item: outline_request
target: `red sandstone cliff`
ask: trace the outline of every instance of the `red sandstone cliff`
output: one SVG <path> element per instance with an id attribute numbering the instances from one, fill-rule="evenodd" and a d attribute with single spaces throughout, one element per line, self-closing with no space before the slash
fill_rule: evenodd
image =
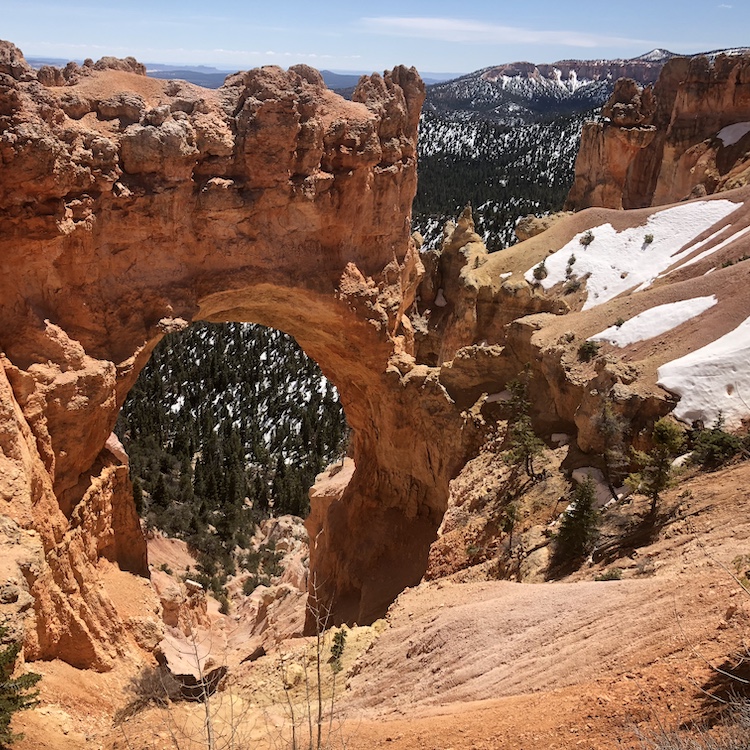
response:
<path id="1" fill-rule="evenodd" d="M 105 444 L 127 392 L 161 335 L 196 319 L 256 321 L 291 333 L 337 385 L 355 436 L 357 470 L 344 498 L 331 506 L 311 549 L 321 591 L 337 598 L 338 618 L 365 620 L 379 614 L 403 587 L 419 580 L 447 498 L 447 482 L 460 457 L 460 415 L 439 385 L 419 376 L 406 385 L 389 361 L 413 349 L 413 332 L 404 312 L 411 303 L 423 269 L 410 235 L 410 209 L 416 186 L 416 129 L 425 89 L 414 69 L 363 78 L 349 103 L 326 89 L 318 72 L 305 66 L 260 69 L 234 75 L 218 91 L 147 78 L 132 58 L 33 71 L 16 48 L 4 42 L 0 48 L 0 320 L 1 379 L 0 486 L 3 514 L 13 519 L 34 557 L 20 560 L 8 574 L 24 592 L 28 658 L 60 657 L 75 665 L 106 668 L 132 639 L 98 581 L 96 562 L 104 556 L 137 573 L 146 572 L 145 549 L 133 508 L 126 466 Z"/>
<path id="2" fill-rule="evenodd" d="M 735 141 L 730 137 L 718 138 L 723 128 L 750 121 L 750 57 L 719 55 L 712 64 L 704 57 L 671 59 L 665 66 L 655 86 L 642 89 L 632 81 L 619 80 L 612 96 L 602 110 L 603 121 L 588 123 L 584 128 L 575 171 L 575 181 L 568 197 L 567 207 L 576 210 L 587 207 L 632 208 L 663 204 L 743 186 L 750 180 L 750 135 L 747 131 Z"/>

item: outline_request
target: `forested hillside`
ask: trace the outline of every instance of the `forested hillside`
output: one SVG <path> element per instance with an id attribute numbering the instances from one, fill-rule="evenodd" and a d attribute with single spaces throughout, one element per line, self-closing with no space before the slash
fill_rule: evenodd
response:
<path id="1" fill-rule="evenodd" d="M 491 253 L 515 242 L 513 231 L 517 217 L 560 210 L 572 183 L 574 166 L 583 122 L 595 116 L 592 110 L 526 124 L 509 125 L 488 121 L 460 121 L 425 109 L 420 122 L 419 158 L 419 187 L 413 210 L 413 226 L 424 236 L 427 248 L 438 244 L 445 221 L 456 217 L 467 204 L 472 206 L 477 229 Z"/>
<path id="2" fill-rule="evenodd" d="M 426 240 L 427 248 L 438 245 L 445 220 L 455 218 L 467 204 L 471 204 L 477 229 L 491 253 L 515 242 L 513 228 L 519 216 L 559 211 L 571 185 L 583 121 L 591 119 L 613 91 L 616 78 L 629 75 L 643 85 L 655 82 L 665 61 L 675 55 L 665 50 L 655 50 L 631 60 L 564 60 L 547 65 L 519 62 L 490 67 L 428 87 L 419 133 L 419 190 L 414 206 L 414 224 Z"/>
<path id="3" fill-rule="evenodd" d="M 347 426 L 334 388 L 290 336 L 256 325 L 199 323 L 182 332 L 169 335 L 159 344 L 123 406 L 116 429 L 130 457 L 137 506 L 148 523 L 170 535 L 182 538 L 204 554 L 202 562 L 207 574 L 234 571 L 235 547 L 246 548 L 256 522 L 267 515 L 290 513 L 304 517 L 308 507 L 307 492 L 317 473 L 346 450 Z"/>

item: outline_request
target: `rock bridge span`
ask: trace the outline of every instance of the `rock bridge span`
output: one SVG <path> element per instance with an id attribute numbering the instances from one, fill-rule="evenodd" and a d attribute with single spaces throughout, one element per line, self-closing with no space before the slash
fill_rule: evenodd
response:
<path id="1" fill-rule="evenodd" d="M 428 367 L 415 366 L 413 332 L 406 314 L 424 269 L 410 235 L 410 208 L 416 189 L 416 134 L 425 89 L 416 71 L 403 68 L 361 79 L 351 102 L 326 89 L 318 72 L 301 65 L 286 71 L 273 67 L 235 74 L 217 91 L 149 78 L 132 58 L 33 71 L 13 44 L 0 45 L 0 439 L 0 494 L 6 537 L 16 535 L 19 551 L 7 571 L 31 597 L 24 606 L 27 658 L 62 658 L 75 665 L 105 669 L 124 647 L 126 629 L 97 583 L 96 562 L 103 556 L 136 573 L 146 573 L 146 555 L 123 458 L 108 440 L 124 398 L 162 335 L 197 320 L 257 322 L 292 334 L 338 388 L 353 434 L 356 471 L 342 498 L 314 514 L 310 559 L 323 597 L 333 602 L 337 619 L 364 622 L 375 619 L 404 587 L 419 580 L 446 504 L 449 478 L 458 468 L 461 417 Z"/>

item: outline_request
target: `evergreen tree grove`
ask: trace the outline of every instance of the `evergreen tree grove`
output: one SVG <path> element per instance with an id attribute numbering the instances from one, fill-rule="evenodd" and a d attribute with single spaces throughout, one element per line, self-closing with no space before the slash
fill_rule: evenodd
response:
<path id="1" fill-rule="evenodd" d="M 271 514 L 308 514 L 308 489 L 321 469 L 340 455 L 348 429 L 334 388 L 324 379 L 315 363 L 309 359 L 291 337 L 255 324 L 198 324 L 180 333 L 167 335 L 155 350 L 123 406 L 116 429 L 130 457 L 134 499 L 145 522 L 171 536 L 185 539 L 198 553 L 203 573 L 219 581 L 236 570 L 237 548 L 246 549 L 257 522 Z"/>

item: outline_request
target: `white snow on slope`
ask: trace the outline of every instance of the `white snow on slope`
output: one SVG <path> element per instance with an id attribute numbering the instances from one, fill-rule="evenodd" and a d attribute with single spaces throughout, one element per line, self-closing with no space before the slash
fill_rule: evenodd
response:
<path id="1" fill-rule="evenodd" d="M 701 297 L 693 298 L 650 308 L 628 320 L 620 326 L 612 326 L 593 336 L 589 340 L 606 342 L 619 347 L 624 347 L 636 342 L 646 340 L 666 332 L 699 315 L 717 303 L 717 298 L 712 295 Z"/>
<path id="2" fill-rule="evenodd" d="M 732 224 L 728 224 L 721 227 L 706 238 L 699 242 L 688 245 L 686 249 L 672 256 L 672 264 L 679 263 L 687 257 L 704 246 L 712 242 L 720 235 L 731 228 Z M 677 268 L 672 269 L 673 271 L 678 269 L 679 265 Z M 649 285 L 647 283 L 644 288 Z"/>
<path id="3" fill-rule="evenodd" d="M 577 235 L 562 248 L 546 258 L 545 265 L 548 275 L 540 282 L 545 290 L 565 280 L 569 259 L 575 255 L 572 274 L 580 278 L 590 273 L 587 283 L 588 296 L 582 309 L 587 310 L 611 299 L 625 291 L 639 285 L 647 285 L 674 263 L 677 254 L 696 237 L 734 211 L 739 204 L 726 200 L 691 202 L 652 214 L 645 225 L 626 229 L 619 233 L 608 223 L 591 229 L 594 239 L 586 248 L 579 242 L 584 233 Z M 526 280 L 534 284 L 532 267 L 525 274 Z M 651 244 L 645 241 L 646 235 L 654 235 Z"/>
<path id="4" fill-rule="evenodd" d="M 736 143 L 750 131 L 750 122 L 740 122 L 725 127 L 717 134 L 717 138 L 721 140 L 724 146 L 730 146 Z"/>
<path id="5" fill-rule="evenodd" d="M 750 226 L 735 233 L 715 246 L 709 248 L 679 266 L 679 268 L 684 268 L 694 264 L 714 253 L 720 250 L 727 245 L 739 239 L 750 231 Z"/>
<path id="6" fill-rule="evenodd" d="M 674 411 L 674 416 L 688 423 L 699 418 L 708 426 L 712 425 L 721 413 L 728 428 L 739 427 L 742 418 L 750 415 L 750 317 L 736 328 L 713 342 L 683 357 L 668 363 L 658 369 L 658 385 L 682 397 Z"/>

